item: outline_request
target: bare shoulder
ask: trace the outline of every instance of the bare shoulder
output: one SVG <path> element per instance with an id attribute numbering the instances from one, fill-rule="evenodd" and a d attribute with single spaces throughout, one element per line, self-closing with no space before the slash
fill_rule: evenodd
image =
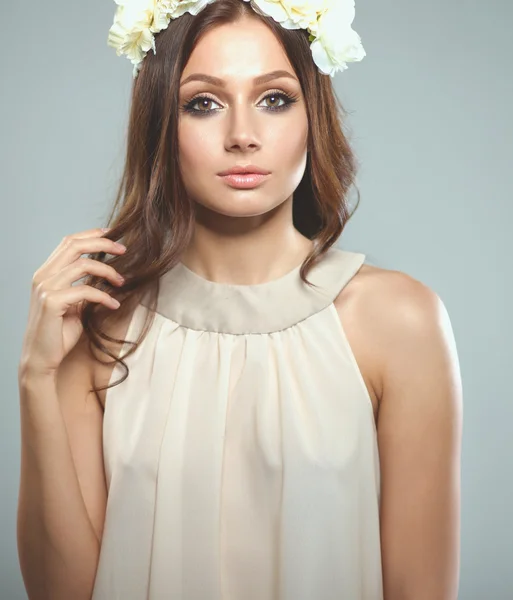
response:
<path id="1" fill-rule="evenodd" d="M 422 330 L 426 334 L 434 320 L 438 318 L 443 307 L 438 296 L 429 287 L 404 272 L 363 264 L 359 270 L 338 296 L 334 303 L 368 389 L 377 419 L 384 388 L 384 379 L 387 357 L 404 342 L 407 335 L 420 336 Z"/>
<path id="2" fill-rule="evenodd" d="M 360 308 L 364 313 L 366 318 L 371 320 L 375 333 L 379 336 L 379 340 L 385 347 L 387 355 L 395 347 L 395 343 L 403 343 L 409 340 L 413 342 L 420 341 L 425 336 L 436 335 L 436 330 L 441 331 L 440 326 L 447 317 L 447 312 L 441 299 L 430 287 L 410 275 L 400 271 L 384 269 L 365 264 L 355 278 L 359 295 Z"/>
<path id="3" fill-rule="evenodd" d="M 385 316 L 384 309 L 386 309 L 386 316 L 391 317 L 410 319 L 420 319 L 422 323 L 425 312 L 438 309 L 440 300 L 436 293 L 425 284 L 406 273 L 400 271 L 381 268 L 372 265 L 364 264 L 351 282 L 354 292 L 359 294 L 359 301 L 367 309 L 375 312 L 376 316 L 380 314 Z M 384 322 L 389 322 L 389 317 Z"/>
<path id="4" fill-rule="evenodd" d="M 353 328 L 353 336 L 362 340 L 361 344 L 372 347 L 372 362 L 369 368 L 380 390 L 377 438 L 379 449 L 381 481 L 380 526 L 385 597 L 396 597 L 407 589 L 413 598 L 418 590 L 427 590 L 430 598 L 457 598 L 459 551 L 459 487 L 462 425 L 462 386 L 456 345 L 448 313 L 440 297 L 425 284 L 402 272 L 365 266 L 347 286 L 354 288 L 353 314 L 357 323 Z"/>

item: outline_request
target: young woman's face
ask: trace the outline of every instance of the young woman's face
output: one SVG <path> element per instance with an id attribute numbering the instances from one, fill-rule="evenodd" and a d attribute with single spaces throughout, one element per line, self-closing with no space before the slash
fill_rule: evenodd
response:
<path id="1" fill-rule="evenodd" d="M 220 26 L 204 35 L 193 52 L 181 76 L 179 130 L 180 168 L 187 192 L 193 200 L 207 209 L 231 217 L 238 217 L 262 215 L 283 203 L 291 196 L 303 177 L 307 159 L 308 122 L 304 99 L 299 82 L 283 49 L 270 30 L 263 23 L 247 18 L 236 23 Z M 239 165 L 253 165 L 271 172 L 257 187 L 250 189 L 238 189 L 230 186 L 218 173 Z M 183 84 L 192 74 L 204 74 L 224 80 L 225 87 L 209 82 L 193 80 Z M 286 71 L 291 77 L 280 76 L 256 85 L 252 79 L 277 70 Z"/>

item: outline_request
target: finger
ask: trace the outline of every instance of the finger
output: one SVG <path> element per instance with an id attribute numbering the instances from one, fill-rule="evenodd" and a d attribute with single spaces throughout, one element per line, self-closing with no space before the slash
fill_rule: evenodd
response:
<path id="1" fill-rule="evenodd" d="M 79 285 L 58 290 L 53 290 L 46 294 L 43 303 L 43 309 L 52 311 L 52 314 L 62 317 L 69 309 L 78 303 L 85 301 L 102 304 L 109 308 L 118 308 L 120 303 L 107 293 L 87 285 Z"/>
<path id="2" fill-rule="evenodd" d="M 78 232 L 64 236 L 59 245 L 56 247 L 42 266 L 43 267 L 51 263 L 53 259 L 60 251 L 62 247 L 67 245 L 70 239 L 79 239 L 92 238 L 104 236 L 109 232 L 105 231 L 101 228 L 94 228 L 87 230 Z"/>
<path id="3" fill-rule="evenodd" d="M 122 254 L 126 251 L 122 246 L 109 239 L 95 236 L 85 238 L 69 238 L 65 244 L 61 244 L 52 255 L 35 274 L 33 278 L 34 286 L 52 277 L 58 273 L 78 259 L 84 254 L 90 254 L 104 252 L 114 254 Z"/>
<path id="4" fill-rule="evenodd" d="M 68 287 L 85 276 L 92 275 L 109 280 L 115 286 L 120 286 L 125 282 L 121 276 L 112 266 L 93 259 L 83 257 L 78 259 L 52 276 L 45 280 L 45 289 L 62 289 Z"/>
<path id="5" fill-rule="evenodd" d="M 95 228 L 91 229 L 73 233 L 68 237 L 75 238 L 80 238 L 78 239 L 93 237 L 99 237 L 105 235 L 112 228 L 105 228 L 108 230 L 104 232 L 103 228 Z"/>

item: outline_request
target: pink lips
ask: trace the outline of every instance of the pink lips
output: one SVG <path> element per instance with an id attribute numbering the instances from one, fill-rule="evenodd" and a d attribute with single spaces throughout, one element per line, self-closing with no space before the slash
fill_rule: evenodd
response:
<path id="1" fill-rule="evenodd" d="M 266 179 L 270 174 L 270 172 L 255 165 L 236 165 L 218 174 L 229 186 L 239 189 L 248 189 L 256 187 Z"/>
<path id="2" fill-rule="evenodd" d="M 263 174 L 265 175 L 270 173 L 270 171 L 266 170 L 255 165 L 247 164 L 249 165 L 235 165 L 229 169 L 228 169 L 217 174 L 221 176 L 236 174 Z"/>
<path id="3" fill-rule="evenodd" d="M 239 189 L 250 189 L 256 187 L 266 179 L 268 178 L 269 174 L 253 173 L 247 173 L 245 174 L 232 174 L 221 176 L 221 177 L 226 183 L 232 187 Z"/>

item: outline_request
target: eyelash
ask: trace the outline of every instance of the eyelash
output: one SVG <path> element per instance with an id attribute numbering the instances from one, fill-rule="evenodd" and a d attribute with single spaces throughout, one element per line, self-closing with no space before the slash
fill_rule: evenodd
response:
<path id="1" fill-rule="evenodd" d="M 204 116 L 209 115 L 219 109 L 201 110 L 197 110 L 192 107 L 197 104 L 198 101 L 206 99 L 216 102 L 214 98 L 204 95 L 193 97 L 189 102 L 188 102 L 182 106 L 182 111 L 195 116 Z M 284 99 L 286 103 L 276 108 L 270 107 L 266 107 L 263 109 L 272 112 L 279 112 L 285 110 L 290 107 L 293 103 L 297 102 L 297 97 L 288 95 L 282 92 L 275 91 L 277 92 L 271 92 L 265 96 L 262 100 L 264 100 L 270 97 L 278 97 Z"/>

